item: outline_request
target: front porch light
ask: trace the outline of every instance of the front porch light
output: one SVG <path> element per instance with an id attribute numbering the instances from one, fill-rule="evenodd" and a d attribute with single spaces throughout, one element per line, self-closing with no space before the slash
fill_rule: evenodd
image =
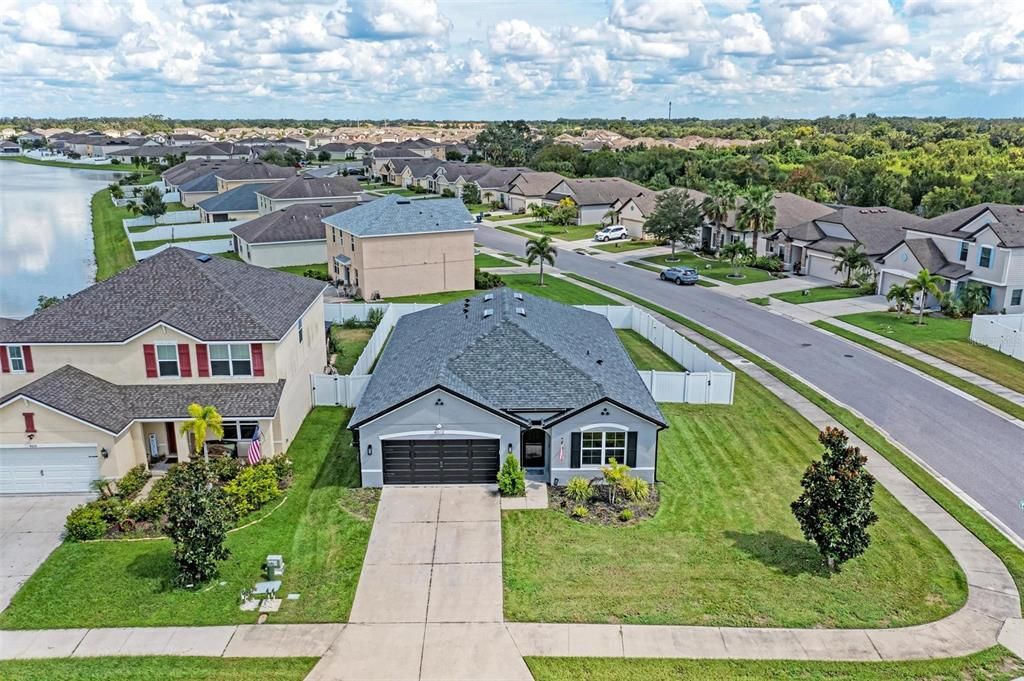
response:
<path id="1" fill-rule="evenodd" d="M 368 444 L 367 447 L 367 457 L 372 457 L 373 451 L 373 449 L 372 444 Z"/>

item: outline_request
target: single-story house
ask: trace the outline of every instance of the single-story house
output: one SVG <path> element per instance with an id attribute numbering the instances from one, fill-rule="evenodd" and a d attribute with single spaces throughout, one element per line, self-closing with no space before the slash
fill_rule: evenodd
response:
<path id="1" fill-rule="evenodd" d="M 375 487 L 389 484 L 492 483 L 506 454 L 516 455 L 530 477 L 563 486 L 573 477 L 595 478 L 612 459 L 630 466 L 636 475 L 652 482 L 656 478 L 658 433 L 667 423 L 611 325 L 600 315 L 504 287 L 474 297 L 402 316 L 392 332 L 349 424 L 358 448 L 362 485 Z"/>
<path id="2" fill-rule="evenodd" d="M 200 221 L 208 223 L 247 220 L 260 216 L 258 192 L 262 189 L 271 187 L 273 183 L 246 183 L 203 200 L 196 204 L 200 212 Z"/>
<path id="3" fill-rule="evenodd" d="M 179 149 L 179 153 L 183 153 L 186 159 L 200 158 L 210 160 L 243 159 L 248 159 L 253 155 L 250 147 L 229 142 L 218 142 L 209 144 L 198 145 L 190 145 L 183 149 Z"/>
<path id="4" fill-rule="evenodd" d="M 297 175 L 296 168 L 285 167 L 259 161 L 243 161 L 239 163 L 227 164 L 220 167 L 217 172 L 218 186 L 218 192 L 222 193 L 246 183 L 259 183 L 278 182 L 293 178 Z"/>
<path id="5" fill-rule="evenodd" d="M 298 203 L 285 208 L 261 215 L 232 228 L 234 250 L 244 262 L 263 267 L 280 267 L 323 263 L 326 256 L 326 241 L 323 219 L 358 205 L 357 200 L 332 203 Z"/>
<path id="6" fill-rule="evenodd" d="M 217 195 L 217 185 L 216 172 L 212 170 L 204 174 L 197 176 L 178 185 L 177 190 L 180 194 L 180 202 L 187 207 L 194 207 L 199 203 L 207 199 Z"/>
<path id="7" fill-rule="evenodd" d="M 259 209 L 261 214 L 269 213 L 297 203 L 325 203 L 345 200 L 357 202 L 366 194 L 354 177 L 340 176 L 322 178 L 303 174 L 287 180 L 266 186 L 258 192 Z M 323 258 L 318 258 L 315 262 L 320 262 Z"/>
<path id="8" fill-rule="evenodd" d="M 516 213 L 527 212 L 532 205 L 542 204 L 545 196 L 556 186 L 565 180 L 564 176 L 554 172 L 539 172 L 527 170 L 516 175 L 500 193 L 499 199 L 508 210 Z"/>
<path id="9" fill-rule="evenodd" d="M 663 192 L 648 190 L 616 204 L 613 208 L 617 215 L 617 222 L 626 228 L 631 238 L 636 239 L 646 238 L 645 223 L 655 209 L 658 196 Z"/>
<path id="10" fill-rule="evenodd" d="M 210 161 L 203 159 L 192 159 L 176 165 L 161 173 L 161 177 L 167 190 L 171 192 L 178 191 L 181 185 L 202 176 L 227 167 L 241 164 L 245 161 L 235 159 Z M 213 192 L 217 191 L 215 183 Z M 213 177 L 216 179 L 216 172 Z"/>
<path id="11" fill-rule="evenodd" d="M 0 143 L 0 154 L 9 155 L 17 155 L 21 153 L 21 147 L 18 143 L 5 140 Z"/>
<path id="12" fill-rule="evenodd" d="M 460 199 L 414 200 L 391 195 L 355 207 L 324 219 L 328 270 L 335 281 L 358 289 L 366 300 L 400 296 L 474 289 L 474 226 L 472 218 Z"/>
<path id="13" fill-rule="evenodd" d="M 550 205 L 556 205 L 566 198 L 572 200 L 577 208 L 577 225 L 599 224 L 607 220 L 606 215 L 613 210 L 613 206 L 630 198 L 651 191 L 645 187 L 621 178 L 583 178 L 579 179 L 564 179 L 550 190 L 544 197 L 544 202 Z"/>

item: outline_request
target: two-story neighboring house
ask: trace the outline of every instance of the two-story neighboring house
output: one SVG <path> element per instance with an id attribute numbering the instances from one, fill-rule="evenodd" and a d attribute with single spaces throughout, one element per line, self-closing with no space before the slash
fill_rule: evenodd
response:
<path id="1" fill-rule="evenodd" d="M 916 223 L 905 230 L 904 238 L 877 259 L 880 274 L 878 283 L 879 293 L 884 294 L 894 285 L 901 285 L 924 269 L 947 280 L 947 290 L 961 288 L 969 282 L 978 282 L 989 290 L 989 309 L 1018 313 L 1024 312 L 1024 207 L 1004 204 L 987 203 L 969 207 Z"/>
<path id="2" fill-rule="evenodd" d="M 474 225 L 471 216 L 460 199 L 413 200 L 392 195 L 358 205 L 343 212 L 324 218 L 328 271 L 336 282 L 358 289 L 366 300 L 436 292 L 474 289 Z"/>
<path id="3" fill-rule="evenodd" d="M 0 332 L 0 493 L 88 491 L 93 479 L 118 477 L 135 465 L 188 459 L 195 445 L 181 431 L 191 403 L 215 406 L 224 418 L 224 437 L 210 436 L 209 453 L 245 456 L 251 440 L 258 435 L 265 456 L 287 450 L 311 405 L 308 374 L 321 370 L 326 361 L 322 282 L 172 247 L 21 321 L 4 320 Z"/>

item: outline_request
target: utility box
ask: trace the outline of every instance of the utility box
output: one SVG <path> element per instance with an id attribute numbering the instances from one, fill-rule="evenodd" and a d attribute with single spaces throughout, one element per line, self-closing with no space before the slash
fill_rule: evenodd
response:
<path id="1" fill-rule="evenodd" d="M 266 569 L 267 577 L 270 581 L 276 579 L 283 575 L 285 570 L 285 564 L 281 555 L 272 554 L 267 556 L 266 561 Z"/>

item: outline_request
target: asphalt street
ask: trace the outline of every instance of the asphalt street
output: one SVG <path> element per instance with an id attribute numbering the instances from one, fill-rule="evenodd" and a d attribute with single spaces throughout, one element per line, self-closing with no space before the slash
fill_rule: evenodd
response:
<path id="1" fill-rule="evenodd" d="M 743 301 L 697 286 L 679 287 L 660 281 L 655 273 L 559 249 L 556 267 L 600 281 L 674 311 L 752 348 L 846 405 L 860 412 L 977 502 L 1019 536 L 1024 538 L 1024 429 L 959 394 L 843 340 Z M 525 239 L 481 225 L 475 240 L 483 245 L 505 252 L 522 253 Z"/>

